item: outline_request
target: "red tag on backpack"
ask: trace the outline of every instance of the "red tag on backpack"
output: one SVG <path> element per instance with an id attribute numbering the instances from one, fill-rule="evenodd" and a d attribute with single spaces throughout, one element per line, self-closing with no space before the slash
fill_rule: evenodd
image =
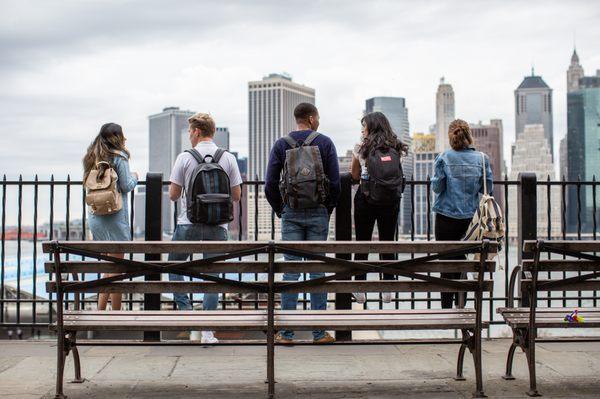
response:
<path id="1" fill-rule="evenodd" d="M 391 156 L 387 155 L 389 156 L 384 156 L 380 158 L 382 162 L 385 162 L 392 161 L 392 160 Z"/>

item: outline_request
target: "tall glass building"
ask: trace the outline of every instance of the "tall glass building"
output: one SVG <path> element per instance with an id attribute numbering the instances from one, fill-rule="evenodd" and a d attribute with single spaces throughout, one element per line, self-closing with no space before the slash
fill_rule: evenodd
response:
<path id="1" fill-rule="evenodd" d="M 392 128 L 396 134 L 409 148 L 409 155 L 403 159 L 402 165 L 404 174 L 407 179 L 411 179 L 413 172 L 413 154 L 411 146 L 411 138 L 409 132 L 408 110 L 406 107 L 405 99 L 401 97 L 374 97 L 366 100 L 365 114 L 378 111 L 383 113 L 388 119 Z M 410 195 L 405 194 L 402 198 L 399 222 L 399 234 L 410 234 L 411 228 L 411 202 Z"/>
<path id="2" fill-rule="evenodd" d="M 573 181 L 580 179 L 584 181 L 590 181 L 595 177 L 597 181 L 600 177 L 600 76 L 592 76 L 579 79 L 579 89 L 568 93 L 567 98 L 567 126 L 568 180 Z M 567 222 L 569 232 L 586 232 L 591 232 L 593 228 L 593 220 L 592 216 L 594 191 L 590 186 L 580 186 L 579 195 L 576 187 L 569 187 L 568 209 Z M 578 209 L 582 211 L 578 216 Z"/>

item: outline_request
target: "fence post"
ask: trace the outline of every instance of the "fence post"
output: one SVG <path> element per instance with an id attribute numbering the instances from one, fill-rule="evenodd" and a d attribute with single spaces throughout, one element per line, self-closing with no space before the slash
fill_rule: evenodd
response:
<path id="1" fill-rule="evenodd" d="M 523 251 L 523 245 L 525 240 L 537 240 L 537 178 L 535 173 L 529 172 L 523 172 L 518 175 L 520 184 L 517 201 L 518 207 L 518 247 L 517 251 L 518 257 L 518 264 L 522 265 L 522 259 L 533 259 L 533 253 Z M 521 280 L 519 277 L 519 291 L 521 295 L 520 307 L 524 307 L 529 306 L 528 294 L 521 287 Z"/>
<path id="2" fill-rule="evenodd" d="M 336 241 L 352 241 L 352 221 L 351 210 L 352 206 L 351 195 L 352 188 L 351 175 L 347 173 L 340 174 L 340 197 L 336 208 L 335 231 L 335 237 Z M 347 309 L 352 309 L 352 293 L 336 293 L 335 298 L 335 310 Z M 335 331 L 336 341 L 352 341 L 352 331 Z M 336 257 L 342 259 L 351 259 L 352 254 L 336 254 Z"/>
<path id="3" fill-rule="evenodd" d="M 146 180 L 145 217 L 145 241 L 160 241 L 162 238 L 162 207 L 163 189 L 162 185 L 163 179 L 162 173 L 146 173 Z M 144 296 L 144 310 L 160 310 L 160 300 L 161 294 L 146 294 Z M 160 341 L 160 331 L 144 331 L 144 341 Z M 145 275 L 145 281 L 160 281 L 161 275 L 157 273 Z M 161 260 L 161 254 L 145 254 L 145 261 L 156 260 Z"/>

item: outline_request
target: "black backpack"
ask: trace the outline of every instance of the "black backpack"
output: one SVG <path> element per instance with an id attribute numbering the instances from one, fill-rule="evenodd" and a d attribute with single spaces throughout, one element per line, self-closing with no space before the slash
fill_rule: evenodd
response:
<path id="1" fill-rule="evenodd" d="M 284 203 L 289 205 L 292 209 L 299 209 L 314 208 L 326 204 L 329 192 L 329 180 L 325 174 L 319 147 L 311 145 L 315 138 L 319 136 L 318 132 L 314 131 L 303 141 L 297 141 L 289 135 L 282 138 L 293 148 L 287 150 L 280 183 L 280 190 Z"/>
<path id="2" fill-rule="evenodd" d="M 369 175 L 368 179 L 361 179 L 360 188 L 365 197 L 367 202 L 373 205 L 390 205 L 400 200 L 405 184 L 400 156 L 399 152 L 393 148 L 378 148 L 371 151 L 366 161 L 367 170 Z"/>
<path id="3" fill-rule="evenodd" d="M 187 213 L 188 219 L 193 223 L 202 223 L 212 225 L 228 223 L 233 220 L 233 207 L 229 177 L 222 167 L 218 163 L 225 151 L 219 147 L 213 156 L 209 154 L 203 158 L 199 152 L 195 149 L 187 150 L 196 160 L 199 164 L 194 168 L 190 179 L 187 183 L 186 191 Z M 206 158 L 210 158 L 209 162 Z"/>

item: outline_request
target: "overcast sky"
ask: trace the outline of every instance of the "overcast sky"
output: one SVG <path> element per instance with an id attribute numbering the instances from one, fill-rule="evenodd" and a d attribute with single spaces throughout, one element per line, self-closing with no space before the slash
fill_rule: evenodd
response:
<path id="1" fill-rule="evenodd" d="M 505 157 L 514 138 L 514 90 L 534 64 L 535 69 L 554 90 L 554 124 L 555 148 L 566 129 L 566 73 L 575 40 L 583 67 L 588 75 L 600 68 L 600 3 L 593 1 L 370 1 L 144 1 L 0 1 L 0 172 L 12 177 L 19 175 L 81 175 L 80 159 L 102 123 L 112 121 L 122 125 L 127 135 L 134 170 L 146 172 L 148 161 L 148 116 L 170 106 L 211 113 L 219 125 L 231 128 L 231 148 L 247 154 L 247 81 L 260 79 L 271 72 L 289 72 L 295 81 L 315 88 L 323 131 L 333 138 L 341 154 L 357 140 L 365 99 L 376 95 L 406 97 L 411 132 L 426 131 L 435 120 L 435 92 L 441 76 L 453 85 L 456 97 L 456 116 L 472 122 L 503 118 L 505 129 Z"/>

